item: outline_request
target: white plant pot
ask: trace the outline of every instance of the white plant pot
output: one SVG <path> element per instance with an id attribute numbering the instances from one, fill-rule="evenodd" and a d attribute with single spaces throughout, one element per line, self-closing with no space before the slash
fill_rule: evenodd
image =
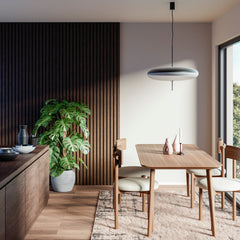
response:
<path id="1" fill-rule="evenodd" d="M 54 191 L 59 192 L 68 192 L 72 191 L 73 187 L 75 183 L 75 171 L 73 170 L 67 170 L 62 173 L 62 174 L 57 177 L 52 177 L 51 175 L 51 180 L 52 186 L 54 190 Z"/>

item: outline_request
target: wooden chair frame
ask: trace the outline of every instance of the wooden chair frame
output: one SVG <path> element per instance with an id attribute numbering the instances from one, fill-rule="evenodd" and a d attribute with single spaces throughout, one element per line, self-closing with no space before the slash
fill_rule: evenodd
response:
<path id="1" fill-rule="evenodd" d="M 115 229 L 118 229 L 118 214 L 119 206 L 118 206 L 121 202 L 121 193 L 126 193 L 126 191 L 120 191 L 118 186 L 118 182 L 119 178 L 118 173 L 119 166 L 123 165 L 122 164 L 122 151 L 126 149 L 126 143 L 125 145 L 123 141 L 122 143 L 124 144 L 117 144 L 113 146 L 113 154 L 114 172 L 114 178 L 113 197 L 113 206 L 115 213 Z M 148 196 L 148 200 L 149 199 L 150 191 L 142 191 L 144 192 L 139 192 L 141 197 L 142 197 L 142 211 L 145 212 L 145 201 L 146 203 L 145 194 L 149 195 Z M 149 211 L 150 209 L 148 207 L 148 217 L 149 215 Z"/>
<path id="2" fill-rule="evenodd" d="M 194 204 L 195 198 L 195 191 L 196 179 L 201 179 L 206 178 L 206 176 L 202 176 L 196 175 L 193 173 L 188 173 L 186 170 L 186 174 L 187 192 L 187 196 L 189 197 L 191 192 L 191 199 L 190 206 L 192 209 Z M 222 159 L 221 174 L 222 175 L 216 176 L 211 176 L 214 177 L 224 177 L 225 175 L 225 170 L 224 172 L 225 166 L 225 159 Z M 223 144 L 223 141 L 220 137 L 218 140 L 218 152 L 220 155 L 221 151 L 220 146 L 224 145 Z M 222 193 L 221 200 L 221 205 L 222 209 L 224 209 L 225 199 L 225 193 Z M 191 190 L 190 192 L 190 187 L 189 182 L 190 174 L 191 176 Z"/>
<path id="3" fill-rule="evenodd" d="M 219 141 L 218 144 L 218 153 L 221 153 L 222 165 L 225 166 L 225 158 L 227 158 L 232 159 L 233 163 L 233 170 L 232 175 L 233 175 L 232 179 L 235 179 L 236 177 L 236 161 L 240 161 L 240 148 L 224 144 L 223 141 Z M 199 220 L 202 220 L 202 188 L 199 188 Z M 233 191 L 233 216 L 232 218 L 234 222 L 236 219 L 236 192 L 240 192 L 240 190 L 238 191 Z M 225 192 L 220 192 L 214 191 L 214 195 L 221 193 L 222 195 L 222 208 L 224 208 L 224 202 Z"/>

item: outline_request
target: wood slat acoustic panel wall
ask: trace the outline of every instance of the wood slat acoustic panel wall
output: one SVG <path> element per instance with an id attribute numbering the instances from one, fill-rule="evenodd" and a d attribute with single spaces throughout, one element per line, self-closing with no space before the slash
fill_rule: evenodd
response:
<path id="1" fill-rule="evenodd" d="M 1 106 L 0 127 L 0 146 L 12 146 L 17 144 L 18 125 L 27 123 L 29 134 L 40 115 L 40 109 L 44 104 L 45 100 L 55 98 L 59 100 L 65 99 L 71 101 L 77 101 L 86 103 L 92 111 L 88 125 L 90 132 L 89 140 L 91 145 L 91 153 L 83 158 L 88 166 L 88 171 L 82 165 L 77 175 L 76 184 L 111 184 L 113 180 L 113 168 L 111 158 L 112 147 L 119 134 L 119 78 L 120 38 L 119 23 L 0 23 L 0 102 Z M 77 153 L 76 158 L 81 154 Z"/>

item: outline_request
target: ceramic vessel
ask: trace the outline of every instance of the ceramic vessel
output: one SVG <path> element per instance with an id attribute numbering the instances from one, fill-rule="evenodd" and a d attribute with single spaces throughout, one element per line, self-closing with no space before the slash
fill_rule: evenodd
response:
<path id="1" fill-rule="evenodd" d="M 175 153 L 179 153 L 180 151 L 180 146 L 179 141 L 177 141 L 178 136 L 176 135 L 173 142 L 172 146 L 174 154 Z"/>
<path id="2" fill-rule="evenodd" d="M 169 155 L 173 153 L 173 149 L 171 145 L 171 143 L 170 145 L 167 137 L 163 148 L 163 154 L 165 154 Z"/>
<path id="3" fill-rule="evenodd" d="M 54 191 L 59 192 L 70 192 L 73 188 L 75 181 L 75 171 L 73 170 L 67 170 L 62 173 L 62 174 L 57 177 L 52 177 L 51 175 L 51 180 L 52 186 L 54 190 Z"/>
<path id="4" fill-rule="evenodd" d="M 37 137 L 34 135 L 30 135 L 29 138 L 29 144 L 34 146 L 38 145 L 38 137 Z"/>
<path id="5" fill-rule="evenodd" d="M 26 154 L 32 152 L 36 147 L 37 146 L 30 145 L 26 146 L 20 145 L 16 145 L 14 148 L 14 150 L 20 153 Z"/>
<path id="6" fill-rule="evenodd" d="M 29 136 L 28 135 L 27 129 L 27 125 L 20 125 L 19 127 L 20 129 L 18 135 L 18 145 L 22 145 L 24 146 L 28 145 Z"/>

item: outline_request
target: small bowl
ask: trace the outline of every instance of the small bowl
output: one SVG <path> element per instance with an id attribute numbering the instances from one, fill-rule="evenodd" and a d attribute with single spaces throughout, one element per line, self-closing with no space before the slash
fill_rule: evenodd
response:
<path id="1" fill-rule="evenodd" d="M 25 146 L 21 145 L 16 145 L 14 148 L 14 150 L 20 153 L 24 153 L 24 154 L 32 152 L 36 147 L 37 146 L 29 145 Z"/>
<path id="2" fill-rule="evenodd" d="M 11 148 L 0 148 L 0 160 L 6 161 L 13 160 L 19 155 L 19 153 L 12 150 L 14 149 Z"/>
<path id="3" fill-rule="evenodd" d="M 5 148 L 0 148 L 0 154 L 10 154 L 14 153 L 14 152 L 12 148 L 4 147 Z"/>

